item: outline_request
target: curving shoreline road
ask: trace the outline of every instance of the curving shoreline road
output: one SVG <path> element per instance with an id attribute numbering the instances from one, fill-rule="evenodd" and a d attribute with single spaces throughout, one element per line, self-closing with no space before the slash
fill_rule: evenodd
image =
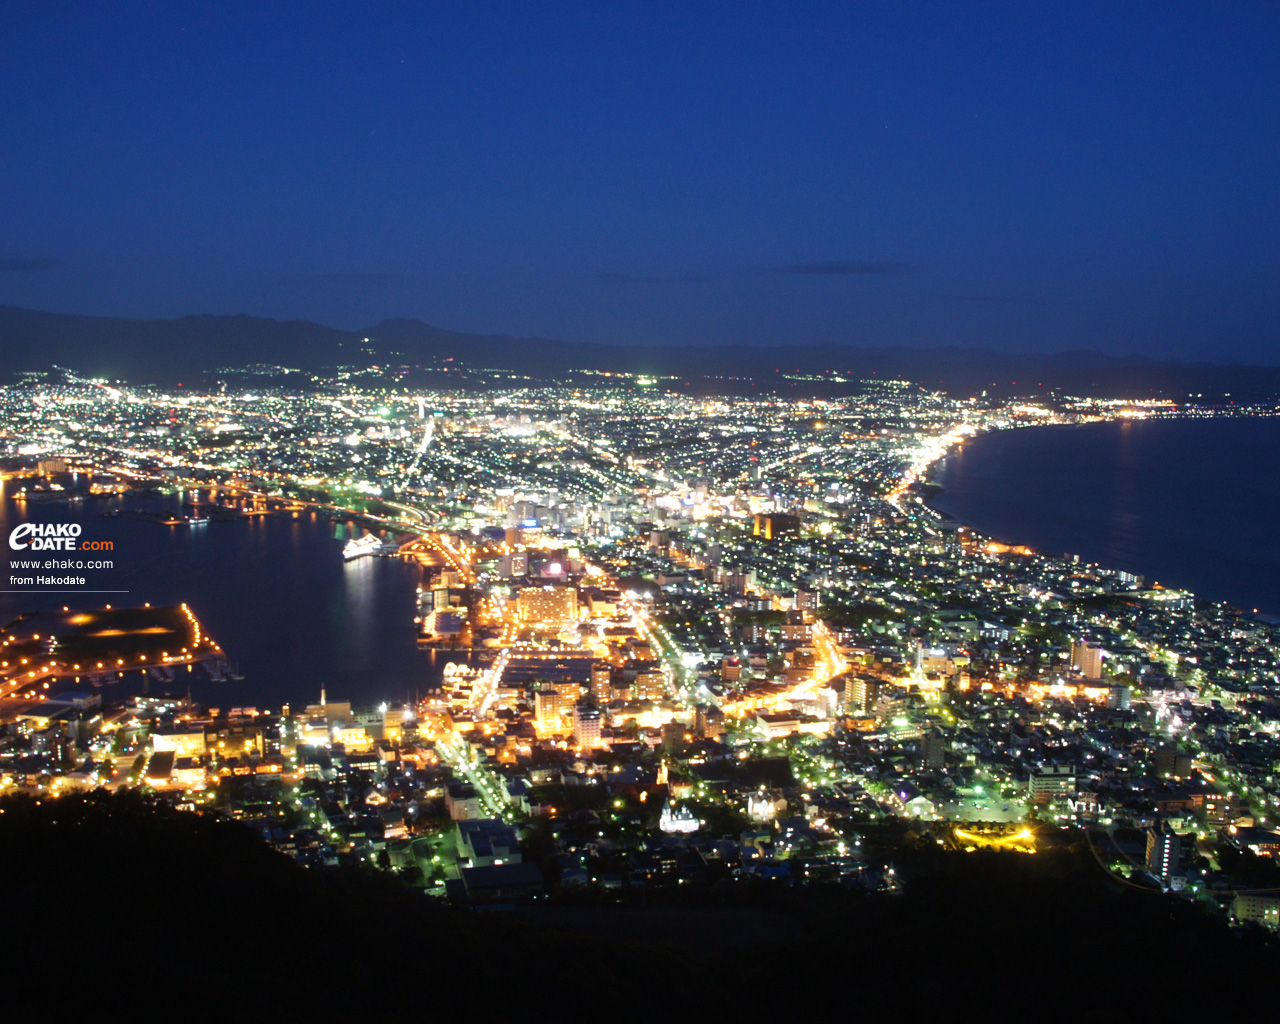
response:
<path id="1" fill-rule="evenodd" d="M 928 498 L 929 507 L 1001 542 L 1024 545 L 1049 555 L 1075 554 L 1085 561 L 1131 572 L 1212 600 L 1226 600 L 1244 609 L 1280 613 L 1280 535 L 1272 526 L 1280 496 L 1280 481 L 1266 470 L 1280 464 L 1280 417 L 1243 417 L 1210 419 L 1167 419 L 1026 428 L 986 433 L 952 450 L 928 467 L 927 478 L 944 489 Z"/>

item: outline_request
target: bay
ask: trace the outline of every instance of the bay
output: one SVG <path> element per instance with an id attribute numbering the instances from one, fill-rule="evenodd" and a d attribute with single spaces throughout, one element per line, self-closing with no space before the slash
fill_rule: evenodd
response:
<path id="1" fill-rule="evenodd" d="M 1147 583 L 1191 590 L 1199 596 L 1270 614 L 1280 613 L 1280 537 L 1276 511 L 1280 504 L 1280 417 L 1116 421 L 1082 425 L 1027 428 L 978 436 L 936 463 L 931 479 L 944 489 L 931 501 L 934 507 L 999 540 L 1029 546 L 1048 555 L 1077 555 L 1084 561 L 1145 576 Z"/>
<path id="2" fill-rule="evenodd" d="M 156 605 L 187 603 L 209 637 L 217 642 L 245 679 L 213 683 L 201 669 L 179 675 L 172 688 L 191 686 L 196 700 L 223 706 L 246 705 L 268 708 L 316 701 L 323 685 L 331 700 L 349 700 L 361 705 L 409 699 L 426 690 L 439 675 L 438 657 L 417 647 L 414 621 L 420 566 L 405 560 L 372 556 L 344 562 L 342 549 L 355 528 L 307 512 L 242 518 L 226 522 L 173 526 L 128 516 L 141 511 L 183 515 L 182 497 L 129 497 L 72 504 L 41 504 L 6 496 L 0 502 L 0 529 L 4 538 L 20 522 L 79 523 L 82 540 L 110 540 L 111 552 L 39 553 L 43 557 L 111 560 L 112 567 L 72 572 L 86 580 L 83 589 L 128 591 L 124 593 L 35 593 L 41 587 L 4 585 L 19 592 L 0 594 L 0 624 L 28 611 Z M 5 544 L 11 576 L 16 558 L 35 556 L 10 550 Z M 114 510 L 127 513 L 114 518 L 101 515 Z"/>

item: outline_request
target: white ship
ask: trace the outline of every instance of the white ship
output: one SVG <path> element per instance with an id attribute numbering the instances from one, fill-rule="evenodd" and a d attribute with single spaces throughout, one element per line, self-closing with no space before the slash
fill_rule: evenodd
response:
<path id="1" fill-rule="evenodd" d="M 345 560 L 349 561 L 367 555 L 376 553 L 381 549 L 382 543 L 379 538 L 372 534 L 366 534 L 358 539 L 352 539 L 345 546 L 343 552 Z"/>

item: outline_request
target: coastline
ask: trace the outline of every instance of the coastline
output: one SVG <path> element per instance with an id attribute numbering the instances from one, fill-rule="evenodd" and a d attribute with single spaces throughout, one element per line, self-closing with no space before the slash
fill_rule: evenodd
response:
<path id="1" fill-rule="evenodd" d="M 1268 422 L 1266 440 L 1280 449 L 1280 419 L 1273 410 L 1269 415 L 1169 415 L 1140 419 L 1117 417 L 1070 423 L 1059 422 L 1004 426 L 972 433 L 934 452 L 915 478 L 927 490 L 917 500 L 934 515 L 959 522 L 972 533 L 994 543 L 1030 550 L 1045 558 L 1073 557 L 1111 571 L 1126 571 L 1201 599 L 1226 604 L 1243 614 L 1271 624 L 1280 623 L 1280 602 L 1265 567 L 1280 554 L 1275 544 L 1249 547 L 1241 533 L 1198 510 L 1215 528 L 1201 530 L 1194 544 L 1187 543 L 1188 526 L 1198 519 L 1173 515 L 1156 499 L 1158 490 L 1169 490 L 1152 458 L 1176 450 L 1179 469 L 1217 471 L 1226 451 L 1175 449 L 1169 441 L 1154 442 L 1149 425 Z M 1069 516 L 1049 496 L 1056 490 L 1061 498 L 1058 463 L 1098 449 L 1114 455 L 1125 464 L 1089 464 L 1102 492 L 1113 484 L 1121 496 L 1111 495 L 1110 519 L 1097 510 L 1104 502 L 1079 502 Z M 948 471 L 959 472 L 952 460 L 976 449 L 977 468 L 971 467 L 958 488 L 946 479 Z M 991 491 L 1015 498 L 1011 501 L 983 499 L 990 510 L 973 507 L 974 480 L 979 475 Z M 1030 427 L 1073 427 L 1094 432 L 1065 443 L 1066 431 L 1030 431 Z M 1213 511 L 1218 515 L 1235 507 L 1228 494 Z M 1242 572 L 1225 578 L 1222 569 L 1234 561 Z M 1120 430 L 1123 437 L 1100 444 L 1102 434 Z M 1244 484 L 1224 467 L 1219 474 L 1242 488 Z M 1276 499 L 1251 494 L 1263 508 Z M 1018 489 L 1009 479 L 1029 480 L 1029 487 Z M 1029 466 L 1028 453 L 1034 447 L 1037 463 Z M 1150 539 L 1166 534 L 1168 543 L 1158 544 Z M 1241 426 L 1238 431 L 1258 433 L 1252 426 Z M 1060 543 L 1043 543 L 1046 533 Z M 1034 446 L 1021 438 L 1040 437 Z M 1180 549 L 1185 558 L 1181 563 L 1174 556 Z M 1111 557 L 1120 548 L 1127 557 Z M 1005 463 L 1017 463 L 1021 474 Z M 1151 494 L 1141 488 L 1144 477 Z M 1115 537 L 1124 533 L 1123 547 Z"/>
<path id="2" fill-rule="evenodd" d="M 247 681 L 196 688 L 214 704 L 296 705 L 315 696 L 321 685 L 361 703 L 400 699 L 420 685 L 429 659 L 418 648 L 412 617 L 418 574 L 393 559 L 369 558 L 344 562 L 341 549 L 349 533 L 322 516 L 244 518 L 190 529 L 134 516 L 101 517 L 110 506 L 181 508 L 179 495 L 158 498 L 67 505 L 37 504 L 25 511 L 8 497 L 0 499 L 0 523 L 7 527 L 19 515 L 41 521 L 64 519 L 83 523 L 86 535 L 97 529 L 114 541 L 113 568 L 101 570 L 92 582 L 128 591 L 118 597 L 105 593 L 75 600 L 89 611 L 108 603 L 170 605 L 189 603 L 200 622 L 239 667 Z M 0 596 L 5 622 L 26 611 L 51 611 L 73 602 L 68 596 L 18 593 Z"/>

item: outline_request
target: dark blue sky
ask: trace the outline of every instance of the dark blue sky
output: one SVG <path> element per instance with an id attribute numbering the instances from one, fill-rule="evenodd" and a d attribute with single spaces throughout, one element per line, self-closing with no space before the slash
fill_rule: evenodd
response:
<path id="1" fill-rule="evenodd" d="M 1267 3 L 610 3 L 440 3 L 370 4 L 162 3 L 8 4 L 0 37 L 0 302 L 66 312 L 152 317 L 239 312 L 357 327 L 402 315 L 461 330 L 644 344 L 842 342 L 863 345 L 978 345 L 1015 349 L 1081 349 L 1280 363 L 1280 4 Z"/>

